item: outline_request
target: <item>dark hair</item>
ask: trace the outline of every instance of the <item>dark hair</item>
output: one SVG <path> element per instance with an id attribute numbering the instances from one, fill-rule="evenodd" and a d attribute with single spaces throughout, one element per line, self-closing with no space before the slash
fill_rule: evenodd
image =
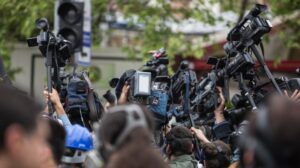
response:
<path id="1" fill-rule="evenodd" d="M 229 166 L 230 164 L 231 150 L 229 146 L 222 141 L 218 140 L 217 141 L 206 143 L 203 146 L 203 150 L 205 159 L 205 164 L 206 168 L 224 168 Z"/>
<path id="2" fill-rule="evenodd" d="M 22 92 L 10 86 L 4 85 L 5 84 L 0 84 L 0 94 L 1 92 L 0 101 L 0 150 L 3 149 L 5 143 L 5 139 L 4 135 L 6 134 L 6 130 L 12 125 L 16 124 L 20 126 L 25 132 L 29 133 L 35 130 L 37 126 L 37 121 L 39 113 L 42 111 L 42 107 Z"/>
<path id="3" fill-rule="evenodd" d="M 125 127 L 127 123 L 126 122 L 126 115 L 127 115 L 125 111 L 123 112 L 122 111 L 113 113 L 108 112 L 104 115 L 102 120 L 101 122 L 101 126 L 99 130 L 99 135 L 101 136 L 101 140 L 107 142 L 112 143 L 110 144 L 115 144 L 116 141 L 118 137 L 121 133 Z M 153 132 L 154 128 L 154 124 L 153 119 L 151 112 L 150 114 L 147 109 L 143 107 L 141 107 L 143 112 L 144 112 L 146 120 L 149 130 L 145 130 L 145 131 L 147 134 L 145 135 L 148 135 L 148 132 Z M 143 130 L 145 129 L 143 128 L 142 128 Z"/>
<path id="4" fill-rule="evenodd" d="M 60 164 L 62 156 L 63 156 L 65 148 L 65 144 L 66 132 L 63 126 L 61 124 L 56 121 L 52 119 L 48 119 L 48 121 L 50 128 L 50 134 L 48 138 L 48 142 L 50 146 L 51 150 L 53 154 L 54 159 L 57 164 Z"/>
<path id="5" fill-rule="evenodd" d="M 193 136 L 191 132 L 188 128 L 181 126 L 176 126 L 170 130 L 166 136 L 167 144 L 169 144 L 171 148 L 172 154 L 176 156 L 187 154 L 192 154 L 193 150 L 193 142 L 192 140 Z"/>
<path id="6" fill-rule="evenodd" d="M 265 166 L 265 167 L 273 165 L 272 167 L 300 167 L 300 148 L 299 144 L 300 136 L 300 112 L 300 106 L 299 102 L 292 101 L 287 98 L 280 96 L 276 96 L 272 96 L 266 104 L 266 108 L 260 111 L 253 115 L 250 121 L 249 129 L 244 139 L 243 146 L 244 150 L 249 150 L 254 153 L 255 158 L 255 162 L 256 166 Z M 246 141 L 250 139 L 255 142 L 254 144 Z M 254 146 L 250 147 L 251 143 L 253 145 Z M 253 144 L 257 145 L 255 146 Z"/>
<path id="7" fill-rule="evenodd" d="M 151 134 L 154 128 L 154 126 L 151 114 L 144 108 L 142 108 L 145 115 L 146 120 L 148 128 L 139 127 L 132 130 L 120 145 L 114 150 L 112 155 L 108 159 L 106 166 L 108 168 L 120 167 L 125 168 L 141 168 L 139 167 L 148 168 L 166 168 L 167 166 L 162 157 L 156 152 L 152 146 L 151 141 Z M 127 113 L 124 111 L 120 111 L 111 113 L 109 112 L 104 115 L 100 125 L 99 134 L 101 141 L 111 143 L 109 144 L 114 144 L 124 129 L 127 123 L 126 117 Z"/>

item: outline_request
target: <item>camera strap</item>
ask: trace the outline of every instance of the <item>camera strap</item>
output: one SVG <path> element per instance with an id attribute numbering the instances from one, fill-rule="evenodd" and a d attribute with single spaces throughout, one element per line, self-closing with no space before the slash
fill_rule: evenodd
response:
<path id="1" fill-rule="evenodd" d="M 96 121 L 100 119 L 101 116 L 100 115 L 97 109 L 95 102 L 94 94 L 94 90 L 92 86 L 91 82 L 86 73 L 83 73 L 83 77 L 86 82 L 87 82 L 88 86 L 88 97 L 87 95 L 88 100 L 88 102 L 87 100 L 88 106 L 90 111 L 89 116 L 91 120 L 96 120 Z"/>

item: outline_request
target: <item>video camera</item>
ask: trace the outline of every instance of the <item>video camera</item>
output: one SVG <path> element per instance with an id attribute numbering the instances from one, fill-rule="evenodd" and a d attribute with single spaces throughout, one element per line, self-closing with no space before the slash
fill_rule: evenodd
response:
<path id="1" fill-rule="evenodd" d="M 258 45 L 261 41 L 262 36 L 265 34 L 270 32 L 272 28 L 272 26 L 271 22 L 267 19 L 261 18 L 259 15 L 263 12 L 267 10 L 267 6 L 266 5 L 256 4 L 256 5 L 243 20 L 236 25 L 229 33 L 227 37 L 228 42 L 225 44 L 224 49 L 226 53 L 230 56 L 234 56 L 239 52 L 240 52 L 254 44 Z"/>
<path id="2" fill-rule="evenodd" d="M 164 49 L 149 52 L 152 54 L 153 58 L 146 63 L 140 70 L 128 70 L 122 74 L 121 78 L 115 78 L 111 80 L 110 85 L 112 88 L 116 88 L 116 95 L 119 99 L 122 89 L 125 84 L 130 85 L 128 100 L 129 102 L 138 103 L 146 105 L 159 104 L 158 100 L 152 96 L 153 91 L 158 90 L 167 90 L 170 84 L 170 80 L 168 74 L 167 66 L 169 62 L 166 53 Z"/>
<path id="3" fill-rule="evenodd" d="M 66 60 L 70 58 L 71 57 L 70 50 L 70 45 L 71 43 L 60 36 L 56 37 L 53 33 L 49 31 L 49 26 L 48 22 L 46 18 L 41 18 L 36 20 L 36 27 L 41 30 L 39 35 L 36 37 L 34 37 L 27 39 L 28 46 L 30 47 L 39 46 L 39 48 L 42 54 L 45 58 L 45 63 L 47 70 L 47 84 L 48 92 L 50 93 L 52 92 L 52 88 L 54 88 L 59 92 L 61 89 L 61 81 L 59 75 L 59 69 L 60 67 L 64 67 L 66 64 Z M 51 115 L 54 111 L 53 107 L 49 99 L 48 104 L 48 108 Z"/>
<path id="4" fill-rule="evenodd" d="M 131 103 L 136 103 L 140 104 L 147 105 L 149 109 L 154 113 L 155 119 L 159 120 L 157 123 L 161 124 L 166 122 L 167 116 L 167 111 L 169 92 L 168 93 L 171 82 L 168 73 L 167 65 L 169 63 L 165 49 L 162 48 L 156 51 L 148 52 L 152 55 L 152 59 L 150 60 L 138 70 L 128 70 L 122 74 L 121 78 L 115 78 L 110 81 L 110 86 L 116 90 L 116 96 L 118 100 L 122 92 L 122 89 L 126 84 L 130 86 L 128 95 L 127 100 Z"/>
<path id="5" fill-rule="evenodd" d="M 212 72 L 208 73 L 206 77 L 199 82 L 192 97 L 191 104 L 192 110 L 202 113 L 204 115 L 207 113 L 211 112 L 217 107 L 218 103 L 218 94 L 216 90 L 216 86 L 218 85 L 218 81 L 222 80 L 226 73 L 230 78 L 234 76 L 239 73 L 245 73 L 249 71 L 249 69 L 254 68 L 255 62 L 250 54 L 246 52 L 241 52 L 237 56 L 232 58 L 228 58 L 228 60 L 221 58 L 220 59 L 212 58 L 208 59 L 208 64 L 214 65 Z M 230 62 L 226 65 L 227 61 Z"/>
<path id="6" fill-rule="evenodd" d="M 91 130 L 90 121 L 94 122 L 99 120 L 104 110 L 96 92 L 94 92 L 92 85 L 88 77 L 87 72 L 83 72 L 75 73 L 76 67 L 74 67 L 74 71 L 68 74 L 64 72 L 64 68 L 67 64 L 67 60 L 71 58 L 71 51 L 70 53 L 71 42 L 67 41 L 61 35 L 56 36 L 51 32 L 49 30 L 49 26 L 48 22 L 46 18 L 41 18 L 36 20 L 36 27 L 41 30 L 38 36 L 27 39 L 28 45 L 30 47 L 39 46 L 39 49 L 45 58 L 45 62 L 47 69 L 47 88 L 49 93 L 51 93 L 53 87 L 58 91 L 60 95 L 60 99 L 69 118 L 72 123 L 76 123 L 86 127 Z M 48 106 L 51 116 L 54 111 L 52 104 L 49 99 Z"/>
<path id="7" fill-rule="evenodd" d="M 43 56 L 46 57 L 49 55 L 52 59 L 48 61 L 54 62 L 55 64 L 51 64 L 54 66 L 57 62 L 57 67 L 64 67 L 66 64 L 66 60 L 67 60 L 72 57 L 71 56 L 70 50 L 71 44 L 72 43 L 66 40 L 61 36 L 56 36 L 51 32 L 49 30 L 49 26 L 48 22 L 46 18 L 41 18 L 36 20 L 36 27 L 41 30 L 39 35 L 36 37 L 34 37 L 27 39 L 28 46 L 31 47 L 39 46 L 39 48 Z"/>
<path id="8" fill-rule="evenodd" d="M 190 93 L 193 90 L 197 83 L 198 82 L 196 72 L 190 69 L 189 68 L 189 62 L 187 61 L 182 61 L 177 71 L 172 77 L 172 86 L 171 90 L 172 92 L 173 102 L 174 102 L 178 103 L 182 98 L 182 96 L 184 93 L 187 81 L 189 81 Z"/>

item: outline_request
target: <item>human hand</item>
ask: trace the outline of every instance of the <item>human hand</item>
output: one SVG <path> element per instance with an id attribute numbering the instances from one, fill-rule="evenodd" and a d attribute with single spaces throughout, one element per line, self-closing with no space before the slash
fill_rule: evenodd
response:
<path id="1" fill-rule="evenodd" d="M 118 101 L 118 104 L 126 104 L 127 103 L 127 99 L 129 94 L 129 92 L 130 87 L 127 83 L 123 86 L 121 95 Z"/>
<path id="2" fill-rule="evenodd" d="M 224 121 L 225 119 L 223 112 L 224 112 L 225 106 L 225 100 L 222 89 L 221 87 L 217 87 L 217 88 L 219 92 L 219 97 L 221 101 L 219 105 L 214 111 L 215 119 L 216 119 L 215 123 L 220 123 Z"/>
<path id="3" fill-rule="evenodd" d="M 194 128 L 193 126 L 190 130 L 191 130 L 192 134 L 196 136 L 198 140 L 199 139 L 201 142 L 205 143 L 209 143 L 210 142 L 206 137 L 202 131 L 202 130 Z"/>
<path id="4" fill-rule="evenodd" d="M 300 91 L 296 89 L 290 97 L 288 93 L 285 89 L 284 92 L 285 96 L 292 100 L 293 101 L 299 101 L 300 95 Z"/>
<path id="5" fill-rule="evenodd" d="M 48 101 L 50 97 L 50 100 L 54 106 L 55 109 L 58 115 L 62 115 L 66 113 L 65 112 L 62 104 L 61 103 L 59 95 L 57 91 L 55 91 L 57 90 L 53 88 L 52 90 L 52 94 L 51 92 L 50 94 L 46 88 L 43 93 L 46 101 Z"/>
<path id="6" fill-rule="evenodd" d="M 60 98 L 58 92 L 57 93 L 56 89 L 52 88 L 52 94 L 51 92 L 50 94 L 46 88 L 43 92 L 45 100 L 48 101 L 50 97 L 50 101 L 55 105 L 62 103 L 60 102 Z"/>
<path id="7" fill-rule="evenodd" d="M 217 87 L 218 92 L 219 90 L 219 95 L 218 93 L 220 100 L 221 100 L 219 105 L 215 110 L 214 112 L 216 113 L 214 114 L 219 113 L 223 113 L 224 112 L 225 104 L 225 100 L 222 89 L 221 87 Z"/>

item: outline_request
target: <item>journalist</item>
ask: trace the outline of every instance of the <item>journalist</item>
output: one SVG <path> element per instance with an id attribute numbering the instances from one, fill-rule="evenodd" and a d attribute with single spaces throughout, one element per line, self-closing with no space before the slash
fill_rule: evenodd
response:
<path id="1" fill-rule="evenodd" d="M 44 122 L 40 119 L 39 115 L 42 110 L 41 106 L 35 103 L 35 102 L 22 92 L 7 86 L 0 84 L 0 94 L 1 92 L 0 101 L 0 147 L 0 167 L 7 168 L 40 168 L 44 166 L 48 159 L 52 157 L 51 154 L 51 149 L 47 141 L 47 137 L 44 125 Z"/>
<path id="2" fill-rule="evenodd" d="M 265 104 L 264 108 L 259 109 L 251 118 L 249 127 L 242 139 L 242 166 L 251 168 L 252 167 L 278 168 L 283 167 L 287 168 L 298 167 L 300 166 L 300 148 L 299 144 L 300 136 L 300 117 L 299 108 L 300 110 L 299 97 L 300 95 L 297 90 L 293 95 L 287 97 L 277 96 L 271 96 L 271 99 Z"/>
<path id="3" fill-rule="evenodd" d="M 67 134 L 65 144 L 65 148 L 64 153 L 62 159 L 62 166 L 65 167 L 83 167 L 83 165 L 87 156 L 88 152 L 94 149 L 93 142 L 92 134 L 88 131 L 88 129 L 77 124 L 73 125 L 71 123 L 60 101 L 60 99 L 58 93 L 55 89 L 52 89 L 52 93 L 48 93 L 46 89 L 44 92 L 44 96 L 46 101 L 47 99 L 48 101 L 49 97 L 54 107 L 58 117 L 62 123 L 65 129 Z"/>
<path id="4" fill-rule="evenodd" d="M 231 154 L 231 150 L 229 146 L 222 141 L 218 140 L 211 142 L 207 139 L 203 132 L 199 129 L 193 128 L 192 126 L 191 130 L 193 134 L 197 137 L 202 144 L 202 154 L 204 158 L 204 167 L 207 168 L 225 168 L 230 166 Z"/>
<path id="5" fill-rule="evenodd" d="M 112 107 L 103 117 L 100 124 L 99 130 L 97 131 L 98 135 L 99 146 L 98 150 L 104 162 L 106 168 L 115 168 L 119 167 L 126 168 L 166 168 L 167 166 L 163 159 L 157 150 L 156 152 L 151 143 L 151 135 L 153 131 L 154 127 L 151 114 L 146 110 L 138 105 L 132 104 L 130 105 L 124 105 Z"/>
<path id="6" fill-rule="evenodd" d="M 191 131 L 185 127 L 181 126 L 176 126 L 169 131 L 166 136 L 166 149 L 165 151 L 168 157 L 169 161 L 169 166 L 172 168 L 195 168 L 199 167 L 198 162 L 195 158 L 193 154 L 194 149 L 193 140 L 193 135 Z"/>

